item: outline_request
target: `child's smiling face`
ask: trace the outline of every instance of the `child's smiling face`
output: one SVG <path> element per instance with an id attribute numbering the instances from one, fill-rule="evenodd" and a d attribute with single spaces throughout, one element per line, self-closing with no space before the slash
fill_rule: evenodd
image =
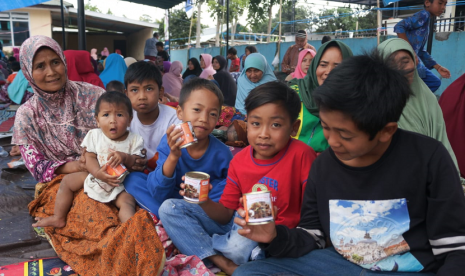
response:
<path id="1" fill-rule="evenodd" d="M 298 120 L 292 124 L 291 121 L 290 116 L 285 108 L 281 104 L 275 103 L 268 103 L 251 110 L 247 115 L 247 137 L 249 144 L 253 147 L 255 159 L 267 160 L 272 158 L 282 150 L 288 143 L 291 136 L 295 136 L 300 125 L 300 121 Z"/>
<path id="2" fill-rule="evenodd" d="M 98 126 L 109 139 L 116 141 L 122 141 L 126 139 L 128 134 L 127 128 L 128 128 L 131 122 L 132 118 L 132 114 L 129 113 L 126 107 L 123 103 L 115 104 L 102 101 L 99 108 L 99 112 L 96 119 Z"/>

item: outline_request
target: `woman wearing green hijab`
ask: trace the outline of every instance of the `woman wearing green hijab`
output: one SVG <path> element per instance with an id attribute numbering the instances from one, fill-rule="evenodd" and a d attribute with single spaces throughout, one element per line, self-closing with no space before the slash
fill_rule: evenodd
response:
<path id="1" fill-rule="evenodd" d="M 418 74 L 416 67 L 414 51 L 409 43 L 402 39 L 398 38 L 393 38 L 385 41 L 378 46 L 378 50 L 382 53 L 383 57 L 388 59 L 396 65 L 398 69 L 404 70 L 409 81 L 413 94 L 409 99 L 398 122 L 399 128 L 422 134 L 433 138 L 443 143 L 450 154 L 458 170 L 457 161 L 447 136 L 443 114 L 436 97 L 421 79 Z"/>
<path id="2" fill-rule="evenodd" d="M 314 101 L 312 96 L 314 89 L 322 84 L 331 70 L 335 68 L 344 59 L 353 56 L 351 49 L 345 44 L 339 41 L 329 41 L 321 46 L 312 61 L 309 68 L 306 76 L 302 79 L 294 79 L 289 82 L 289 86 L 297 92 L 301 98 L 302 104 L 301 110 L 298 118 L 301 122 L 297 135 L 293 137 L 306 143 L 310 146 L 317 152 L 321 152 L 328 148 L 328 144 L 324 136 L 320 121 L 318 108 Z"/>

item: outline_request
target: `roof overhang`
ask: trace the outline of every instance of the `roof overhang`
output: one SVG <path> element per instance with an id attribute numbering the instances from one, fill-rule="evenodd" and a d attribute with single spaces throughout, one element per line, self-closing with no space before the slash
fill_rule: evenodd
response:
<path id="1" fill-rule="evenodd" d="M 86 10 L 85 13 L 86 22 L 85 22 L 88 33 L 96 32 L 100 33 L 105 32 L 130 34 L 146 28 L 159 28 L 159 23 L 149 23 L 122 17 L 118 17 L 113 15 L 103 14 Z M 69 7 L 67 15 L 65 20 L 69 28 L 78 27 L 78 18 L 77 9 Z M 51 9 L 52 23 L 53 26 L 57 27 L 61 26 L 61 14 L 59 9 Z"/>
<path id="2" fill-rule="evenodd" d="M 185 2 L 185 0 L 120 0 L 122 1 L 131 2 L 135 3 L 140 4 L 151 6 L 163 9 L 169 9 L 183 2 Z"/>

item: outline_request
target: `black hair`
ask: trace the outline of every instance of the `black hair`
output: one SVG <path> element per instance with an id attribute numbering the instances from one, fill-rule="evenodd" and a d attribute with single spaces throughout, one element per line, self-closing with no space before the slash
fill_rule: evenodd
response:
<path id="1" fill-rule="evenodd" d="M 256 47 L 251 45 L 249 46 L 248 46 L 244 49 L 246 49 L 251 53 L 257 53 L 258 51 Z"/>
<path id="2" fill-rule="evenodd" d="M 130 117 L 134 116 L 133 115 L 133 111 L 132 106 L 130 99 L 123 93 L 118 92 L 120 91 L 110 91 L 102 94 L 98 99 L 95 108 L 95 116 L 97 117 L 100 110 L 100 106 L 102 102 L 105 102 L 111 104 L 122 104 L 126 106 L 128 112 Z"/>
<path id="3" fill-rule="evenodd" d="M 11 63 L 11 67 L 12 71 L 17 72 L 20 70 L 20 63 L 17 61 L 15 61 Z"/>
<path id="4" fill-rule="evenodd" d="M 306 34 L 307 34 L 305 30 L 298 30 L 297 33 Z"/>
<path id="5" fill-rule="evenodd" d="M 245 109 L 248 115 L 252 110 L 269 103 L 274 103 L 282 105 L 287 112 L 290 117 L 291 123 L 294 123 L 297 119 L 300 112 L 301 106 L 301 102 L 300 98 L 296 92 L 283 82 L 279 81 L 273 81 L 260 85 L 253 89 L 245 99 Z"/>
<path id="6" fill-rule="evenodd" d="M 160 90 L 162 86 L 162 75 L 158 67 L 152 63 L 143 61 L 139 61 L 130 65 L 127 70 L 124 77 L 124 83 L 127 88 L 129 84 L 134 82 L 141 83 L 146 80 L 151 80 L 155 81 L 158 85 Z"/>
<path id="7" fill-rule="evenodd" d="M 325 37 L 324 35 L 321 41 L 321 44 L 323 44 L 327 42 L 332 40 L 330 36 L 325 35 Z"/>
<path id="8" fill-rule="evenodd" d="M 313 97 L 315 101 L 321 110 L 330 110 L 339 111 L 350 117 L 359 130 L 363 131 L 368 134 L 371 140 L 389 123 L 398 121 L 409 97 L 412 93 L 409 84 L 407 80 L 400 71 L 395 69 L 386 59 L 383 59 L 381 54 L 376 49 L 370 53 L 352 57 L 346 59 L 334 69 L 330 73 L 323 84 L 314 90 Z"/>
<path id="9" fill-rule="evenodd" d="M 11 63 L 12 62 L 17 61 L 15 57 L 14 56 L 10 56 L 8 59 L 8 62 Z"/>
<path id="10" fill-rule="evenodd" d="M 108 56 L 101 56 L 101 60 L 105 60 L 107 57 Z"/>
<path id="11" fill-rule="evenodd" d="M 224 97 L 221 90 L 219 88 L 215 83 L 206 79 L 201 78 L 197 77 L 194 77 L 183 85 L 181 90 L 180 92 L 179 105 L 182 107 L 189 97 L 192 92 L 203 88 L 208 90 L 215 94 L 218 98 L 219 102 L 219 109 L 221 112 L 221 106 L 223 105 L 224 101 Z"/>
<path id="12" fill-rule="evenodd" d="M 156 46 L 164 47 L 164 43 L 162 42 L 158 42 L 157 41 Z"/>
<path id="13" fill-rule="evenodd" d="M 159 36 L 158 32 L 154 32 L 153 35 L 153 37 L 159 37 Z"/>
<path id="14" fill-rule="evenodd" d="M 227 52 L 228 54 L 237 55 L 237 51 L 234 47 L 230 47 L 232 48 L 229 48 Z"/>
<path id="15" fill-rule="evenodd" d="M 125 90 L 125 85 L 119 81 L 118 80 L 114 80 L 107 83 L 106 87 L 106 91 L 115 91 L 120 92 L 124 94 Z"/>
<path id="16" fill-rule="evenodd" d="M 425 2 L 428 1 L 431 3 L 435 2 L 433 1 L 435 0 L 424 0 L 423 3 L 424 8 L 426 8 Z"/>

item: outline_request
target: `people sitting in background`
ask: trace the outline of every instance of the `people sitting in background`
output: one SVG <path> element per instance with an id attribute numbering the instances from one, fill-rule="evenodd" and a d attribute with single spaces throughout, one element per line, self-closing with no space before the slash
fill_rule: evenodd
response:
<path id="1" fill-rule="evenodd" d="M 6 79 L 6 83 L 8 84 L 12 83 L 15 78 L 17 74 L 20 70 L 20 63 L 17 61 L 13 62 L 12 61 L 11 68 L 12 72 Z"/>
<path id="2" fill-rule="evenodd" d="M 304 194 L 299 226 L 295 228 L 270 223 L 261 225 L 247 225 L 243 219 L 236 218 L 235 222 L 244 228 L 238 231 L 246 237 L 258 242 L 272 258 L 250 262 L 238 268 L 233 275 L 326 275 L 330 276 L 387 275 L 439 275 L 462 276 L 465 268 L 465 249 L 460 241 L 465 238 L 465 199 L 454 164 L 444 146 L 435 139 L 400 129 L 396 126 L 411 93 L 407 79 L 397 70 L 391 68 L 381 56 L 373 54 L 352 57 L 344 61 L 329 74 L 323 85 L 315 89 L 313 96 L 319 108 L 325 136 L 331 146 L 313 162 Z M 244 210 L 239 209 L 238 214 L 244 217 Z"/>
<path id="3" fill-rule="evenodd" d="M 252 260 L 265 258 L 264 252 L 258 247 L 258 243 L 238 235 L 239 227 L 233 221 L 240 204 L 239 199 L 245 194 L 253 192 L 270 192 L 273 204 L 278 210 L 275 217 L 276 223 L 291 228 L 296 227 L 299 221 L 303 195 L 311 165 L 316 156 L 315 152 L 308 146 L 301 142 L 290 138 L 297 130 L 299 126 L 298 116 L 300 103 L 299 96 L 283 83 L 269 82 L 253 89 L 245 101 L 248 119 L 247 128 L 247 138 L 250 145 L 237 154 L 230 163 L 225 187 L 220 200 L 209 199 L 201 204 L 193 204 L 180 199 L 167 199 L 160 208 L 160 218 L 167 232 L 180 252 L 187 255 L 195 255 L 202 259 L 208 259 L 230 276 L 238 266 Z M 182 189 L 179 194 L 186 195 Z M 185 184 L 181 184 L 181 189 L 185 188 Z"/>
<path id="4" fill-rule="evenodd" d="M 315 51 L 308 49 L 304 49 L 299 53 L 299 57 L 296 70 L 292 73 L 287 76 L 285 80 L 289 81 L 295 78 L 298 79 L 303 79 L 306 75 L 309 68 L 312 60 L 316 53 Z"/>
<path id="5" fill-rule="evenodd" d="M 236 110 L 240 112 L 241 114 L 246 115 L 245 104 L 244 102 L 251 90 L 265 83 L 277 80 L 274 74 L 272 69 L 264 56 L 258 53 L 253 53 L 248 56 L 245 62 L 244 70 L 242 72 L 237 82 L 237 92 L 235 106 Z"/>
<path id="6" fill-rule="evenodd" d="M 229 72 L 239 72 L 240 70 L 240 60 L 237 56 L 237 50 L 233 47 L 232 47 L 228 49 L 227 56 L 228 59 L 231 60 L 231 64 L 229 68 Z"/>
<path id="7" fill-rule="evenodd" d="M 90 54 L 93 59 L 97 61 L 98 59 L 97 53 L 97 49 L 96 48 L 92 48 Z"/>
<path id="8" fill-rule="evenodd" d="M 120 49 L 115 49 L 115 53 L 118 54 L 123 58 L 125 57 L 123 56 L 122 53 Z"/>
<path id="9" fill-rule="evenodd" d="M 97 69 L 99 73 L 99 76 L 102 71 L 103 73 L 104 68 L 104 60 L 99 60 L 97 65 Z"/>
<path id="10" fill-rule="evenodd" d="M 202 69 L 199 62 L 196 58 L 192 57 L 194 58 L 190 58 L 188 62 L 188 67 L 185 71 L 182 76 L 183 80 L 183 82 L 185 82 L 191 78 L 194 77 L 199 77 L 202 72 Z"/>
<path id="11" fill-rule="evenodd" d="M 99 76 L 103 83 L 105 87 L 109 82 L 113 80 L 117 80 L 121 82 L 124 82 L 124 76 L 126 72 L 127 68 L 126 64 L 124 60 L 119 54 L 113 53 L 112 52 L 105 60 L 104 66 L 105 68 L 103 72 Z"/>
<path id="12" fill-rule="evenodd" d="M 158 43 L 159 34 L 157 32 L 153 32 L 153 37 L 146 40 L 144 50 L 144 58 L 147 59 L 154 61 L 156 61 L 156 58 L 158 53 L 156 44 Z"/>
<path id="13" fill-rule="evenodd" d="M 440 16 L 445 10 L 447 0 L 424 0 L 424 9 L 404 19 L 396 24 L 394 28 L 394 32 L 397 33 L 398 37 L 403 39 L 410 43 L 414 51 L 417 65 L 417 70 L 420 77 L 426 84 L 433 93 L 441 86 L 441 80 L 429 70 L 431 71 L 434 67 L 442 78 L 450 78 L 450 71 L 437 63 L 425 49 L 430 30 L 429 31 L 430 20 L 434 20 L 434 17 Z"/>
<path id="14" fill-rule="evenodd" d="M 297 134 L 294 138 L 298 139 L 312 147 L 317 152 L 322 152 L 329 146 L 324 136 L 319 115 L 319 110 L 313 98 L 313 93 L 314 89 L 323 84 L 329 73 L 345 59 L 353 55 L 351 49 L 345 44 L 339 41 L 333 40 L 322 45 L 317 52 L 310 65 L 310 67 L 306 75 L 303 79 L 294 79 L 289 82 L 289 86 L 299 93 L 302 100 L 302 106 L 299 118 L 301 125 Z"/>
<path id="15" fill-rule="evenodd" d="M 464 74 L 447 87 L 442 94 L 439 100 L 439 104 L 442 110 L 449 141 L 457 159 L 460 172 L 462 177 L 465 178 L 465 145 L 464 141 L 465 133 L 465 74 Z"/>
<path id="16" fill-rule="evenodd" d="M 378 50 L 383 54 L 384 58 L 388 59 L 393 65 L 404 72 L 405 76 L 408 80 L 413 96 L 409 98 L 400 118 L 398 122 L 399 128 L 428 136 L 441 142 L 447 150 L 457 167 L 457 171 L 459 171 L 455 154 L 452 148 L 447 135 L 446 126 L 441 109 L 435 96 L 421 79 L 418 74 L 417 67 L 415 63 L 415 53 L 408 42 L 399 38 L 393 38 L 385 41 L 378 46 Z"/>
<path id="17" fill-rule="evenodd" d="M 171 67 L 171 64 L 173 64 L 169 61 L 163 61 L 162 66 L 163 64 L 163 70 L 161 71 L 164 75 L 164 73 L 168 73 Z"/>
<path id="18" fill-rule="evenodd" d="M 170 59 L 170 57 L 167 51 L 164 50 L 164 46 L 163 42 L 157 42 L 156 44 L 157 52 L 157 56 L 161 57 L 163 60 L 164 61 L 169 61 Z"/>
<path id="19" fill-rule="evenodd" d="M 236 99 L 237 90 L 237 86 L 235 81 L 231 75 L 227 70 L 227 60 L 223 56 L 219 55 L 213 58 L 212 67 L 216 70 L 216 74 L 213 75 L 214 79 L 216 80 L 219 85 L 221 91 L 222 91 L 224 98 L 224 104 L 228 106 L 234 107 Z"/>
<path id="20" fill-rule="evenodd" d="M 111 54 L 110 53 L 107 47 L 104 47 L 104 48 L 101 52 L 102 59 L 103 57 L 107 57 Z"/>
<path id="21" fill-rule="evenodd" d="M 68 68 L 67 72 L 69 80 L 79 82 L 86 82 L 104 88 L 103 82 L 95 72 L 95 70 L 91 63 L 91 57 L 88 51 L 80 50 L 67 50 L 63 52 L 66 58 Z"/>
<path id="22" fill-rule="evenodd" d="M 324 35 L 321 41 L 321 44 L 325 44 L 327 42 L 332 40 L 330 36 L 325 35 L 325 37 Z"/>
<path id="23" fill-rule="evenodd" d="M 250 46 L 246 46 L 245 51 L 245 52 L 240 58 L 242 64 L 242 68 L 244 68 L 245 61 L 248 55 L 252 54 L 253 53 L 258 53 L 258 51 L 256 47 L 252 45 L 248 45 Z"/>
<path id="24" fill-rule="evenodd" d="M 305 30 L 299 30 L 295 36 L 295 45 L 290 46 L 287 50 L 282 60 L 281 67 L 281 71 L 287 74 L 293 73 L 297 66 L 299 54 L 301 50 L 306 49 L 310 49 L 316 52 L 315 48 L 307 42 L 307 34 Z"/>
<path id="25" fill-rule="evenodd" d="M 169 71 L 164 74 L 162 78 L 163 87 L 164 89 L 164 93 L 169 95 L 174 98 L 177 98 L 177 100 L 173 100 L 178 103 L 178 97 L 179 99 L 181 89 L 183 82 L 183 78 L 182 80 L 181 74 L 183 70 L 183 66 L 181 62 L 179 61 L 173 61 L 171 64 Z"/>
<path id="26" fill-rule="evenodd" d="M 213 68 L 212 65 L 212 56 L 209 54 L 201 54 L 200 57 L 200 65 L 203 70 L 199 77 L 202 78 L 207 79 L 211 76 L 214 77 L 212 76 L 217 73 L 216 72 Z"/>
<path id="27" fill-rule="evenodd" d="M 112 80 L 114 81 L 110 81 L 106 86 L 106 91 L 108 92 L 113 91 L 122 92 L 120 93 L 125 93 L 125 85 L 121 82 L 117 80 Z"/>
<path id="28" fill-rule="evenodd" d="M 13 50 L 13 57 L 17 60 L 15 61 L 19 61 L 20 60 L 20 56 L 19 52 L 20 54 L 20 49 L 17 47 L 13 47 L 12 52 Z"/>

